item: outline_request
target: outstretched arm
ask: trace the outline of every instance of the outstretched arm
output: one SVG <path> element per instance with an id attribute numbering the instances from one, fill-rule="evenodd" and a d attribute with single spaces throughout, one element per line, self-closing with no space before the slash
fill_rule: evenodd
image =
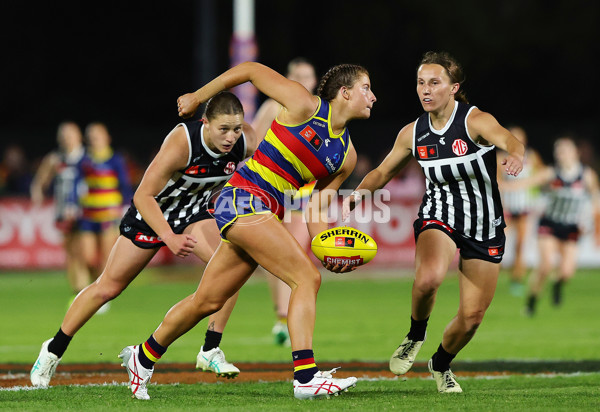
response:
<path id="1" fill-rule="evenodd" d="M 263 93 L 277 101 L 286 108 L 292 121 L 303 121 L 312 115 L 318 106 L 318 99 L 297 82 L 290 80 L 268 67 L 256 62 L 246 62 L 233 67 L 225 72 L 195 92 L 186 94 L 179 97 L 178 102 L 179 116 L 186 118 L 194 115 L 199 105 L 207 101 L 219 92 L 249 81 Z"/>
<path id="2" fill-rule="evenodd" d="M 525 148 L 523 144 L 506 129 L 500 125 L 492 115 L 475 108 L 472 113 L 467 119 L 467 125 L 469 134 L 475 138 L 479 137 L 507 152 L 507 156 L 500 162 L 505 168 L 506 174 L 516 176 L 522 171 Z"/>
<path id="3" fill-rule="evenodd" d="M 412 150 L 413 128 L 414 122 L 405 126 L 398 134 L 392 150 L 388 154 L 379 166 L 367 174 L 355 190 L 352 195 L 344 199 L 342 210 L 342 220 L 345 221 L 351 212 L 366 193 L 373 193 L 374 191 L 383 187 L 411 160 Z"/>

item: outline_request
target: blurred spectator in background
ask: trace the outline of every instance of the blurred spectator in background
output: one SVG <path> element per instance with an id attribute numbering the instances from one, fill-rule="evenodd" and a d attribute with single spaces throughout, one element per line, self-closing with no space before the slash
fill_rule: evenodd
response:
<path id="1" fill-rule="evenodd" d="M 558 266 L 557 273 L 552 286 L 552 303 L 556 306 L 561 305 L 563 285 L 576 273 L 578 240 L 583 229 L 590 226 L 591 219 L 586 211 L 591 202 L 592 210 L 596 225 L 595 237 L 596 245 L 600 245 L 600 206 L 598 177 L 595 171 L 582 164 L 576 144 L 572 137 L 567 135 L 557 139 L 554 145 L 554 165 L 544 168 L 529 178 L 513 184 L 518 187 L 529 187 L 546 186 L 548 199 L 544 213 L 539 222 L 538 237 L 539 259 L 538 267 L 532 272 L 529 281 L 529 290 L 525 311 L 526 315 L 531 316 L 535 314 L 538 297 L 549 274 Z"/>
<path id="2" fill-rule="evenodd" d="M 272 331 L 275 343 L 279 345 L 290 346 L 290 339 L 287 324 L 288 309 L 291 291 L 290 287 L 275 276 L 266 275 L 270 287 L 277 319 Z M 314 181 L 299 189 L 294 198 L 295 204 L 299 204 L 299 208 L 286 207 L 283 224 L 306 251 L 311 241 L 303 215 L 304 206 L 310 197 L 314 185 Z M 301 84 L 312 94 L 317 84 L 317 79 L 314 66 L 306 58 L 298 57 L 293 59 L 288 63 L 286 77 Z M 277 101 L 269 98 L 260 106 L 252 123 L 253 128 L 259 139 L 263 139 L 282 107 Z"/>
<path id="3" fill-rule="evenodd" d="M 32 178 L 32 174 L 24 150 L 20 145 L 14 143 L 7 146 L 3 154 L 0 166 L 0 195 L 9 196 L 28 196 Z"/>
<path id="4" fill-rule="evenodd" d="M 80 221 L 81 239 L 81 246 L 87 267 L 94 278 L 98 276 L 101 269 L 105 264 L 111 249 L 119 234 L 119 222 L 123 215 L 124 207 L 128 206 L 133 194 L 124 160 L 120 155 L 115 153 L 111 147 L 111 137 L 106 126 L 102 123 L 95 122 L 86 126 L 87 153 L 79 164 L 79 176 L 76 188 L 82 211 L 82 216 Z"/>
<path id="5" fill-rule="evenodd" d="M 508 129 L 512 134 L 526 146 L 526 150 L 523 170 L 520 175 L 516 177 L 502 173 L 502 168 L 497 169 L 498 186 L 501 192 L 507 228 L 507 236 L 512 236 L 514 247 L 514 258 L 510 274 L 510 293 L 514 296 L 523 296 L 525 287 L 523 283 L 526 272 L 526 265 L 524 257 L 524 246 L 532 223 L 529 215 L 535 208 L 538 197 L 536 188 L 526 187 L 511 189 L 511 182 L 529 177 L 544 166 L 538 153 L 527 145 L 528 140 L 525 130 L 517 125 Z M 507 155 L 498 149 L 498 162 Z"/>
<path id="6" fill-rule="evenodd" d="M 71 121 L 66 121 L 59 124 L 57 134 L 58 149 L 47 154 L 43 159 L 34 177 L 30 190 L 31 198 L 34 207 L 40 207 L 44 200 L 45 195 L 52 183 L 56 222 L 63 235 L 63 244 L 66 255 L 67 278 L 75 295 L 88 285 L 91 279 L 80 248 L 80 238 L 78 228 L 78 220 L 80 213 L 78 200 L 75 196 L 75 183 L 78 171 L 78 166 L 84 155 L 84 149 L 81 130 L 77 124 Z"/>

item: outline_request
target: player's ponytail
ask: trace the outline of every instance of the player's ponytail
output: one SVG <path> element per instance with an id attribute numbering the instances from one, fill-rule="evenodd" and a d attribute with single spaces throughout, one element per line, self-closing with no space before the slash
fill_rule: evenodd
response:
<path id="1" fill-rule="evenodd" d="M 424 64 L 437 64 L 443 67 L 450 79 L 451 83 L 456 83 L 460 84 L 458 92 L 454 96 L 455 100 L 465 103 L 468 103 L 465 91 L 461 88 L 466 79 L 462 67 L 455 58 L 453 58 L 448 52 L 437 52 L 429 51 L 424 54 L 418 67 Z"/>
<path id="2" fill-rule="evenodd" d="M 361 75 L 369 75 L 368 71 L 362 66 L 350 64 L 343 64 L 331 67 L 322 78 L 317 89 L 317 95 L 323 99 L 331 102 L 337 95 L 341 87 L 351 88 Z"/>

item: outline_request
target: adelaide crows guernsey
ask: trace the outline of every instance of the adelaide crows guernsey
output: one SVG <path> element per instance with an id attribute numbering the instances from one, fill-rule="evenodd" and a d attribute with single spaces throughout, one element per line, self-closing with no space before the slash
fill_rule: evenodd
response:
<path id="1" fill-rule="evenodd" d="M 264 139 L 252 157 L 233 177 L 228 184 L 248 191 L 263 201 L 275 215 L 282 219 L 285 208 L 297 190 L 305 184 L 322 178 L 337 172 L 342 167 L 350 147 L 350 136 L 346 128 L 339 134 L 334 134 L 331 129 L 330 122 L 331 110 L 328 102 L 319 98 L 319 105 L 315 113 L 306 121 L 297 125 L 286 125 L 274 120 Z"/>
<path id="2" fill-rule="evenodd" d="M 208 208 L 213 196 L 213 190 L 228 181 L 236 170 L 237 166 L 246 156 L 246 139 L 243 133 L 229 153 L 215 153 L 205 144 L 203 136 L 204 126 L 201 120 L 182 123 L 178 126 L 184 127 L 187 137 L 189 152 L 186 167 L 174 173 L 159 194 L 155 198 L 165 218 L 172 228 L 195 221 L 194 217 Z M 135 208 L 132 201 L 130 212 L 135 211 L 136 219 L 143 220 L 142 216 Z"/>
<path id="3" fill-rule="evenodd" d="M 455 102 L 454 111 L 443 130 L 436 130 L 432 127 L 428 112 L 421 115 L 415 123 L 413 134 L 413 154 L 418 161 L 426 177 L 426 190 L 419 212 L 419 217 L 425 220 L 436 220 L 441 221 L 466 237 L 481 241 L 485 241 L 500 235 L 505 226 L 502 207 L 496 179 L 496 154 L 494 145 L 485 146 L 475 143 L 468 132 L 467 123 L 468 116 L 475 107 L 464 103 Z"/>

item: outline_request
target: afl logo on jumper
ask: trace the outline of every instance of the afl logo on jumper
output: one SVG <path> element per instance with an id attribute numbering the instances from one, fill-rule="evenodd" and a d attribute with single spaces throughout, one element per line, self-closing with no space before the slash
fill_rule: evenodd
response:
<path id="1" fill-rule="evenodd" d="M 300 135 L 304 137 L 316 150 L 319 150 L 323 143 L 323 141 L 317 133 L 310 126 L 306 126 L 300 133 Z"/>
<path id="2" fill-rule="evenodd" d="M 236 167 L 236 166 L 234 162 L 228 162 L 224 169 L 224 171 L 227 175 L 231 174 L 235 171 Z"/>
<path id="3" fill-rule="evenodd" d="M 456 139 L 452 144 L 452 151 L 458 156 L 462 156 L 466 154 L 468 150 L 468 146 L 466 142 L 461 139 Z"/>

